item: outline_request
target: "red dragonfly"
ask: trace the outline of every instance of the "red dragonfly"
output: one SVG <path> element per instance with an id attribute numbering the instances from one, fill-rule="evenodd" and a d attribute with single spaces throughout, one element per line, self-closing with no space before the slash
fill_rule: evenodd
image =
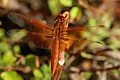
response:
<path id="1" fill-rule="evenodd" d="M 79 49 L 81 48 L 76 49 L 75 47 L 77 46 L 78 47 L 83 43 L 81 42 L 90 41 L 88 40 L 80 40 L 79 37 L 81 37 L 80 32 L 86 30 L 86 28 L 84 27 L 80 28 L 82 27 L 71 27 L 73 28 L 69 27 L 68 29 L 69 17 L 69 12 L 65 11 L 67 12 L 62 13 L 64 14 L 59 14 L 56 18 L 56 20 L 54 26 L 51 26 L 47 24 L 37 21 L 22 15 L 21 14 L 13 13 L 8 14 L 8 16 L 11 20 L 17 24 L 22 27 L 27 27 L 25 26 L 29 27 L 30 31 L 26 30 L 25 31 L 27 32 L 27 36 L 26 36 L 29 40 L 33 42 L 36 47 L 44 48 L 47 49 L 51 49 L 52 53 L 51 58 L 51 67 L 52 77 L 55 77 L 55 80 L 59 80 L 59 78 L 61 74 L 62 69 L 65 61 L 64 60 L 64 55 L 66 50 L 68 51 L 73 50 L 74 54 Z M 56 72 L 56 76 L 55 74 Z"/>

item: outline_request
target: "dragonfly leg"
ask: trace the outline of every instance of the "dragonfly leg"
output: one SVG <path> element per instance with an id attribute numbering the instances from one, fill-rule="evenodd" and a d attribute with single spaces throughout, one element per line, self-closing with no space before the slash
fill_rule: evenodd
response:
<path id="1" fill-rule="evenodd" d="M 101 44 L 103 44 L 101 42 L 92 40 L 87 40 L 89 39 L 84 40 L 80 40 L 72 38 L 64 37 L 61 38 L 66 41 L 67 41 L 71 40 L 69 41 L 81 42 L 95 42 Z"/>
<path id="2" fill-rule="evenodd" d="M 64 56 L 65 52 L 61 52 L 59 55 L 58 66 L 58 71 L 57 69 L 55 80 L 59 80 L 62 70 L 63 66 L 65 62 L 64 60 Z"/>
<path id="3" fill-rule="evenodd" d="M 55 80 L 59 80 L 60 76 L 62 71 L 63 65 L 58 65 L 58 68 L 57 73 L 55 79 Z"/>

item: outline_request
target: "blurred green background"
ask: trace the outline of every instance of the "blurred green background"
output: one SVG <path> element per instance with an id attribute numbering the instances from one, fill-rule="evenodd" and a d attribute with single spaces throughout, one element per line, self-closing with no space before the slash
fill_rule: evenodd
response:
<path id="1" fill-rule="evenodd" d="M 47 23 L 51 25 L 54 25 L 55 18 L 57 15 L 66 11 L 70 12 L 70 21 L 69 27 L 79 26 L 80 27 L 86 27 L 89 29 L 82 35 L 84 35 L 84 39 L 89 39 L 94 41 L 98 41 L 101 43 L 91 42 L 90 43 L 85 45 L 86 46 L 84 50 L 75 54 L 70 53 L 66 52 L 65 57 L 66 62 L 65 63 L 61 76 L 60 80 L 120 80 L 120 69 L 119 71 L 120 63 L 120 10 L 120 1 L 118 0 L 1 0 L 0 3 L 0 80 L 50 80 L 51 76 L 50 63 L 50 59 L 51 51 L 46 49 L 35 48 L 31 48 L 29 45 L 25 43 L 21 43 L 21 39 L 27 34 L 22 31 L 14 32 L 10 33 L 11 36 L 9 36 L 9 32 L 11 29 L 20 28 L 15 24 L 10 21 L 7 16 L 10 12 L 15 12 L 26 15 L 36 20 L 41 21 Z M 100 28 L 99 25 L 104 26 L 106 26 Z"/>

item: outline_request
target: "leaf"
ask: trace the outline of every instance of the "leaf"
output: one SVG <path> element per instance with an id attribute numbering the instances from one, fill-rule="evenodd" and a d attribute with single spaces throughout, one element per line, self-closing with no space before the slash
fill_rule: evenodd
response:
<path id="1" fill-rule="evenodd" d="M 10 50 L 11 48 L 11 47 L 8 43 L 4 42 L 0 42 L 0 52 L 4 52 Z"/>
<path id="2" fill-rule="evenodd" d="M 113 20 L 113 18 L 107 15 L 103 15 L 105 16 L 102 16 L 100 22 L 98 23 L 102 24 L 108 28 L 110 28 L 112 24 Z"/>
<path id="3" fill-rule="evenodd" d="M 0 29 L 0 38 L 4 37 L 5 35 L 5 30 L 4 29 Z"/>
<path id="4" fill-rule="evenodd" d="M 7 32 L 10 37 L 11 35 L 12 40 L 15 41 L 19 41 L 20 40 L 27 35 L 26 31 L 24 30 L 23 30 L 14 29 L 10 30 Z"/>
<path id="5" fill-rule="evenodd" d="M 84 75 L 85 80 L 89 80 L 91 77 L 92 76 L 92 72 L 85 72 Z"/>
<path id="6" fill-rule="evenodd" d="M 63 72 L 62 73 L 60 79 L 63 80 L 67 80 L 69 77 L 69 75 Z"/>
<path id="7" fill-rule="evenodd" d="M 15 45 L 13 48 L 14 53 L 20 53 L 20 46 L 19 45 Z"/>
<path id="8" fill-rule="evenodd" d="M 80 53 L 80 55 L 84 58 L 91 59 L 92 57 L 92 56 L 84 52 Z"/>
<path id="9" fill-rule="evenodd" d="M 66 7 L 71 7 L 73 4 L 73 0 L 59 0 L 61 4 L 62 5 Z"/>
<path id="10" fill-rule="evenodd" d="M 6 71 L 1 73 L 1 78 L 4 80 L 23 80 L 23 78 L 18 74 L 16 73 L 18 72 L 12 71 Z"/>
<path id="11" fill-rule="evenodd" d="M 25 63 L 27 63 L 25 64 L 31 67 L 31 68 L 35 68 L 36 67 L 35 62 L 35 55 L 31 54 L 27 55 Z"/>
<path id="12" fill-rule="evenodd" d="M 13 54 L 12 51 L 8 50 L 10 51 L 6 51 L 3 56 L 3 63 L 7 65 L 13 65 L 14 63 L 17 59 Z"/>
<path id="13" fill-rule="evenodd" d="M 59 14 L 61 11 L 62 10 L 61 5 L 59 1 L 60 0 L 48 0 L 48 6 L 51 12 L 51 14 L 55 16 Z"/>
<path id="14" fill-rule="evenodd" d="M 45 64 L 43 65 L 42 65 L 40 69 L 43 73 L 45 77 L 45 78 L 49 79 L 51 76 L 51 71 L 49 66 Z"/>
<path id="15" fill-rule="evenodd" d="M 38 69 L 34 69 L 33 74 L 36 78 L 43 78 L 43 76 L 42 72 Z"/>
<path id="16" fill-rule="evenodd" d="M 91 26 L 96 26 L 97 24 L 96 19 L 93 17 L 89 17 L 88 20 L 88 25 Z"/>
<path id="17" fill-rule="evenodd" d="M 73 19 L 79 19 L 82 15 L 81 9 L 79 7 L 75 6 L 71 8 L 73 9 L 70 10 L 70 17 Z"/>
<path id="18" fill-rule="evenodd" d="M 120 37 L 119 39 L 120 34 L 120 29 L 119 28 L 120 27 L 111 29 L 110 33 L 108 34 L 110 35 L 108 41 L 107 39 L 107 43 L 110 45 L 108 45 L 111 49 L 115 50 L 119 48 L 120 48 L 120 44 L 119 46 L 120 42 Z"/>

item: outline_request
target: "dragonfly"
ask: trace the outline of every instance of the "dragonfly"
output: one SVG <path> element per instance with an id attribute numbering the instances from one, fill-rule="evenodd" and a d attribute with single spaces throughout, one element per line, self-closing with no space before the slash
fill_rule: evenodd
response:
<path id="1" fill-rule="evenodd" d="M 29 29 L 24 31 L 28 34 L 26 36 L 27 40 L 31 41 L 35 46 L 40 48 L 47 49 L 51 49 L 51 67 L 52 77 L 56 79 L 54 80 L 59 80 L 62 70 L 63 66 L 65 62 L 65 56 L 64 58 L 65 52 L 66 51 L 70 51 L 74 53 L 78 51 L 79 48 L 83 42 L 91 41 L 89 40 L 84 40 L 80 39 L 81 36 L 83 31 L 87 30 L 87 28 L 85 27 L 68 27 L 69 21 L 70 16 L 68 11 L 67 11 L 62 14 L 58 14 L 55 21 L 54 26 L 52 26 L 36 20 L 34 20 L 30 18 L 17 13 L 11 12 L 13 13 L 8 14 L 8 18 L 10 19 L 19 26 L 22 27 L 27 27 L 27 29 Z"/>

